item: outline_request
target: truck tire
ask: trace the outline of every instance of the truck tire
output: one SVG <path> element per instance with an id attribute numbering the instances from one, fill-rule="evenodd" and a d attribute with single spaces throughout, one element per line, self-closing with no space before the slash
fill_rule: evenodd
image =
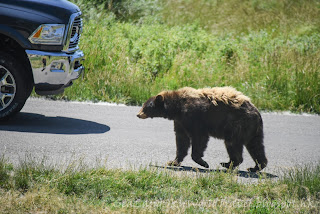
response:
<path id="1" fill-rule="evenodd" d="M 26 67 L 28 65 L 24 65 L 16 58 L 7 53 L 0 51 L 0 121 L 6 120 L 13 116 L 20 111 L 23 107 L 27 99 L 30 95 L 33 85 L 33 84 L 28 75 L 28 71 Z"/>

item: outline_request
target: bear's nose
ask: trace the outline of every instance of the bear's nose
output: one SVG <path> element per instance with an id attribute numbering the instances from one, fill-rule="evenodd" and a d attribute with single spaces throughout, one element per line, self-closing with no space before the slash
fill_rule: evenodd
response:
<path id="1" fill-rule="evenodd" d="M 147 116 L 141 109 L 140 111 L 137 115 L 138 118 L 142 119 L 146 119 L 147 117 Z"/>

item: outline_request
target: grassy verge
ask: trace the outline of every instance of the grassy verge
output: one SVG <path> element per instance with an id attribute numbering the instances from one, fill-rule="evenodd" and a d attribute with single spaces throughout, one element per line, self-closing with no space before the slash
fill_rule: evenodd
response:
<path id="1" fill-rule="evenodd" d="M 319 164 L 314 166 L 295 169 L 287 173 L 285 177 L 275 181 L 261 178 L 254 184 L 245 184 L 238 182 L 236 174 L 219 172 L 209 173 L 195 173 L 191 176 L 186 176 L 170 171 L 145 169 L 124 171 L 116 169 L 107 169 L 103 167 L 91 168 L 86 167 L 76 162 L 63 167 L 54 167 L 47 164 L 43 161 L 26 160 L 21 162 L 19 166 L 14 167 L 3 158 L 0 161 L 0 213 L 34 213 L 38 212 L 53 213 L 122 213 L 126 212 L 133 213 L 318 213 L 320 205 L 320 169 Z"/>
<path id="2" fill-rule="evenodd" d="M 74 100 L 84 100 L 118 102 L 135 105 L 143 103 L 149 96 L 154 95 L 163 90 L 180 88 L 186 86 L 197 87 L 232 86 L 251 97 L 257 107 L 266 110 L 287 110 L 301 112 L 320 113 L 320 38 L 319 34 L 320 6 L 319 1 L 312 0 L 304 1 L 283 0 L 279 1 L 234 0 L 230 1 L 201 0 L 193 1 L 152 1 L 148 0 L 130 1 L 96 1 L 77 0 L 85 15 L 85 26 L 81 41 L 81 49 L 86 53 L 86 73 L 83 81 L 78 81 L 59 98 Z"/>
<path id="3" fill-rule="evenodd" d="M 303 111 L 320 113 L 320 107 L 320 60 L 320 38 L 319 34 L 301 37 L 293 36 L 286 38 L 273 38 L 273 35 L 263 31 L 235 38 L 221 37 L 214 37 L 196 26 L 173 27 L 169 28 L 158 24 L 138 26 L 126 23 L 110 22 L 107 28 L 108 20 L 103 20 L 98 25 L 90 22 L 86 27 L 81 45 L 86 52 L 86 73 L 84 81 L 79 81 L 63 95 L 69 99 L 113 101 L 131 104 L 141 104 L 150 96 L 166 89 L 175 89 L 185 86 L 198 87 L 207 87 L 231 85 L 251 97 L 254 103 L 261 109 Z"/>

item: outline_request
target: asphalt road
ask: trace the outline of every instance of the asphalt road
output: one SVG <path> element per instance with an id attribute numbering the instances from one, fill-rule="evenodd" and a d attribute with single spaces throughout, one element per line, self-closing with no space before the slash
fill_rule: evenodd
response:
<path id="1" fill-rule="evenodd" d="M 34 157 L 60 164 L 68 163 L 72 160 L 82 160 L 89 165 L 94 165 L 98 162 L 113 168 L 137 168 L 152 165 L 164 166 L 167 161 L 172 160 L 175 156 L 175 138 L 173 128 L 173 122 L 160 118 L 141 120 L 135 116 L 141 107 L 130 107 L 122 105 L 84 103 L 56 101 L 51 101 L 42 99 L 30 98 L 20 114 L 8 122 L 0 124 L 0 154 L 5 154 L 9 161 L 15 164 L 27 157 Z M 286 113 L 282 114 L 272 113 L 263 113 L 262 116 L 264 121 L 266 154 L 269 160 L 269 166 L 263 171 L 276 175 L 280 170 L 299 165 L 320 161 L 320 116 L 314 115 L 298 115 Z M 209 163 L 211 169 L 220 169 L 219 162 L 228 162 L 228 156 L 223 141 L 211 138 L 203 159 Z M 240 170 L 245 170 L 249 167 L 254 167 L 254 162 L 245 149 L 244 154 L 244 161 L 240 166 Z M 201 167 L 192 161 L 189 153 L 182 165 L 192 167 Z"/>

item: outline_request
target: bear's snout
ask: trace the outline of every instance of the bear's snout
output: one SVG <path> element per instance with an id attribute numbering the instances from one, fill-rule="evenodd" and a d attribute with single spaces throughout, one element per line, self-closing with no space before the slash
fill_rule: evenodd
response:
<path id="1" fill-rule="evenodd" d="M 143 109 L 141 109 L 137 115 L 138 118 L 142 119 L 146 119 L 147 117 L 147 116 L 143 111 Z"/>

